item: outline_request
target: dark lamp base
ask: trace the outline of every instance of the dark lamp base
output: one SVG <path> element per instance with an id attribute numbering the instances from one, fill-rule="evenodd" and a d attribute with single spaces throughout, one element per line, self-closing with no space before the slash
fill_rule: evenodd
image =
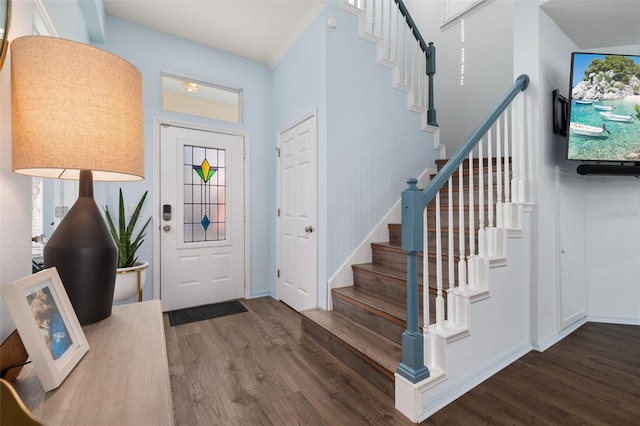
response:
<path id="1" fill-rule="evenodd" d="M 81 325 L 94 323 L 110 316 L 113 298 L 117 265 L 117 248 L 105 222 L 93 198 L 91 172 L 81 172 L 80 183 L 80 196 L 49 239 L 44 249 L 44 267 L 56 267 Z M 89 183 L 87 183 L 83 173 L 89 173 Z M 87 191 L 88 184 L 91 190 Z"/>

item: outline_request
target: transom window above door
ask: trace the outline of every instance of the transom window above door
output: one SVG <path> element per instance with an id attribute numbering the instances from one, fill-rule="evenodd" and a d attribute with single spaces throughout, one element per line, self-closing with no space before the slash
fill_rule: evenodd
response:
<path id="1" fill-rule="evenodd" d="M 230 88 L 171 75 L 162 74 L 162 110 L 198 116 L 236 123 L 240 123 L 242 119 L 242 90 Z"/>

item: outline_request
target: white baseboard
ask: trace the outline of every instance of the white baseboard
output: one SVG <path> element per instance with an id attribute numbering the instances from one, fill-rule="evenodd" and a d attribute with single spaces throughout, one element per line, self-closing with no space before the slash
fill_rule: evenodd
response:
<path id="1" fill-rule="evenodd" d="M 537 344 L 532 344 L 532 348 L 537 351 L 543 352 L 563 339 L 570 334 L 583 325 L 589 320 L 585 317 L 573 324 L 567 328 L 554 335 L 547 338 L 541 342 Z"/>
<path id="2" fill-rule="evenodd" d="M 606 323 L 610 324 L 629 325 L 640 325 L 640 318 L 629 318 L 611 317 L 593 316 L 589 315 L 587 318 L 587 322 Z"/>

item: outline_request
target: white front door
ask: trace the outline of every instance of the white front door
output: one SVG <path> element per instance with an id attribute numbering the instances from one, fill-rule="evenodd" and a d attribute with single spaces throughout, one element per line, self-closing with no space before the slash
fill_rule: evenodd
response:
<path id="1" fill-rule="evenodd" d="M 235 135 L 162 125 L 160 136 L 160 206 L 162 214 L 160 224 L 160 285 L 163 310 L 166 311 L 236 299 L 244 296 L 244 137 Z"/>
<path id="2" fill-rule="evenodd" d="M 278 169 L 278 224 L 277 247 L 277 295 L 279 299 L 298 311 L 317 307 L 317 212 L 316 119 L 314 115 L 278 135 L 279 162 Z"/>

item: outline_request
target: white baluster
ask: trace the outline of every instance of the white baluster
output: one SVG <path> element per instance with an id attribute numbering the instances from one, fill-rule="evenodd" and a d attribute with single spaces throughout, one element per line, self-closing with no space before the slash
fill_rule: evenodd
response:
<path id="1" fill-rule="evenodd" d="M 455 324 L 455 318 L 453 296 L 455 288 L 454 265 L 454 220 L 452 199 L 453 195 L 452 189 L 453 181 L 452 177 L 449 177 L 448 184 L 448 280 L 449 286 L 447 292 L 447 319 L 450 326 Z"/>
<path id="2" fill-rule="evenodd" d="M 484 175 L 485 171 L 484 167 L 483 150 L 483 143 L 484 137 L 479 141 L 478 148 L 478 164 L 479 176 L 478 180 L 479 184 L 479 199 L 478 203 L 479 207 L 478 218 L 479 216 L 478 239 L 478 256 L 486 256 L 486 236 L 485 232 L 484 195 L 485 186 L 484 185 Z"/>
<path id="3" fill-rule="evenodd" d="M 477 279 L 475 265 L 476 246 L 475 233 L 475 193 L 473 173 L 472 166 L 473 168 L 473 150 L 469 153 L 468 162 L 468 174 L 469 196 L 468 216 L 469 242 L 469 255 L 467 259 L 468 275 L 468 283 L 470 288 L 477 287 Z"/>
<path id="4" fill-rule="evenodd" d="M 423 233 L 423 327 L 426 331 L 430 324 L 430 314 L 429 269 L 429 263 L 428 259 L 429 257 L 428 226 L 424 226 Z M 427 225 L 428 211 L 428 206 L 424 208 L 423 217 L 423 223 Z"/>
<path id="5" fill-rule="evenodd" d="M 518 150 L 519 147 L 517 135 L 518 129 L 517 123 L 518 115 L 516 107 L 514 103 L 511 103 L 509 107 L 511 111 L 511 135 L 510 142 L 512 155 L 511 162 L 511 200 L 512 204 L 517 203 L 519 199 L 518 187 L 519 173 L 519 164 L 518 158 L 520 154 Z"/>
<path id="6" fill-rule="evenodd" d="M 464 190 L 463 171 L 463 164 L 460 164 L 458 171 L 458 186 L 459 190 L 458 193 L 459 239 L 459 250 L 458 273 L 458 287 L 464 292 L 467 288 L 467 271 L 465 247 L 465 205 L 464 198 L 465 194 Z M 453 203 L 452 198 L 448 202 Z"/>
<path id="7" fill-rule="evenodd" d="M 421 65 L 422 61 L 420 60 L 420 56 L 421 50 L 417 41 L 415 41 L 414 54 L 414 63 L 415 61 L 414 70 L 415 68 L 414 75 L 414 104 L 419 107 L 421 104 L 421 86 L 420 82 L 421 70 Z"/>
<path id="8" fill-rule="evenodd" d="M 405 85 L 410 86 L 412 79 L 412 53 L 411 44 L 414 38 L 410 29 L 405 22 L 404 28 L 405 26 L 404 50 L 405 64 L 405 77 L 403 81 Z"/>
<path id="9" fill-rule="evenodd" d="M 376 20 L 377 15 L 376 11 L 377 9 L 376 4 L 376 0 L 372 0 L 371 9 L 371 34 L 376 37 L 376 26 L 377 18 Z"/>
<path id="10" fill-rule="evenodd" d="M 388 27 L 389 25 L 388 32 L 388 39 L 387 48 L 385 54 L 385 58 L 390 62 L 392 62 L 393 54 L 392 56 L 393 50 L 393 32 L 394 27 L 393 24 L 395 19 L 394 12 L 398 9 L 393 7 L 394 3 L 393 0 L 387 0 L 388 11 L 387 15 Z"/>
<path id="11" fill-rule="evenodd" d="M 503 215 L 504 226 L 507 228 L 511 228 L 510 209 L 510 204 L 511 200 L 510 195 L 510 183 L 511 181 L 510 176 L 509 139 L 509 129 L 508 108 L 504 113 L 504 131 L 503 135 L 504 143 L 504 151 L 503 155 L 504 159 L 504 202 L 503 206 L 504 210 Z"/>
<path id="12" fill-rule="evenodd" d="M 442 263 L 442 256 L 441 225 L 440 192 L 436 193 L 436 228 L 435 232 L 436 242 L 436 284 L 437 288 L 436 305 L 436 325 L 438 330 L 443 330 L 445 309 L 444 305 L 443 290 Z"/>
<path id="13" fill-rule="evenodd" d="M 488 228 L 489 232 L 487 236 L 487 254 L 492 257 L 495 253 L 495 244 L 494 221 L 494 210 L 493 177 L 494 170 L 493 157 L 493 147 L 492 126 L 488 131 L 487 135 L 488 143 L 487 147 L 488 165 L 488 180 L 487 189 L 488 203 L 487 201 L 488 209 Z"/>
<path id="14" fill-rule="evenodd" d="M 395 43 L 395 63 L 397 67 L 401 67 L 400 56 L 400 34 L 404 32 L 400 28 L 404 28 L 402 14 L 396 8 L 396 13 L 395 18 L 396 24 L 395 28 L 396 32 Z"/>
<path id="15" fill-rule="evenodd" d="M 503 161 L 501 152 L 502 140 L 502 122 L 505 115 L 501 115 L 498 120 L 496 130 L 497 131 L 496 138 L 496 168 L 497 190 L 496 215 L 496 224 L 498 228 L 504 228 L 503 204 L 502 181 L 503 177 L 502 172 L 502 161 Z"/>

